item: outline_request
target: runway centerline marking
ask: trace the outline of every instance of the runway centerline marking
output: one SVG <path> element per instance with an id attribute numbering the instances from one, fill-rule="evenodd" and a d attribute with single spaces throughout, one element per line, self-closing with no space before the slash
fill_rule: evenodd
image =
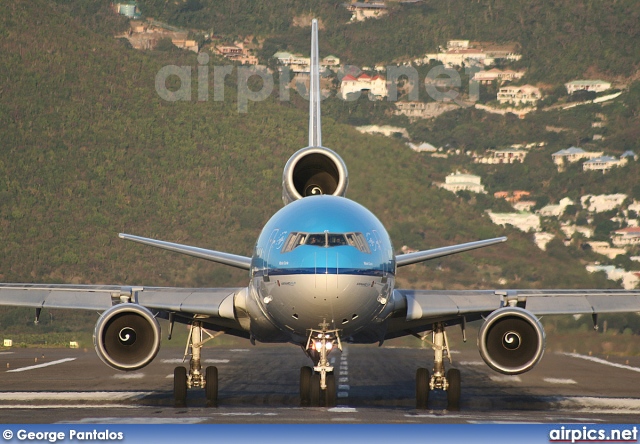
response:
<path id="1" fill-rule="evenodd" d="M 76 358 L 66 358 L 41 364 L 25 367 L 9 370 L 6 371 L 8 372 L 19 372 L 37 369 L 55 365 L 59 364 L 76 360 Z"/>
<path id="2" fill-rule="evenodd" d="M 561 353 L 561 354 L 572 357 L 586 360 L 618 368 L 623 369 L 634 371 L 640 373 L 640 368 L 608 361 L 607 360 L 591 356 L 583 355 L 575 353 Z"/>

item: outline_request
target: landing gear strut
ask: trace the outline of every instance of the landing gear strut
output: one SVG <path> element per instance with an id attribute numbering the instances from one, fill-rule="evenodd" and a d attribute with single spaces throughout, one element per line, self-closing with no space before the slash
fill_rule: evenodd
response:
<path id="1" fill-rule="evenodd" d="M 453 368 L 448 370 L 445 376 L 444 359 L 445 355 L 451 364 L 452 362 L 447 337 L 443 323 L 434 323 L 432 334 L 432 339 L 434 354 L 434 363 L 433 372 L 432 376 L 426 368 L 419 368 L 416 373 L 416 409 L 428 409 L 429 392 L 438 389 L 443 390 L 447 392 L 448 410 L 459 410 L 461 391 L 461 379 L 459 370 Z M 425 336 L 419 338 L 425 341 Z"/>
<path id="2" fill-rule="evenodd" d="M 339 330 L 327 330 L 328 324 L 324 321 L 320 326 L 322 330 L 309 329 L 309 336 L 304 351 L 311 358 L 314 363 L 313 368 L 305 366 L 300 369 L 300 392 L 301 406 L 321 406 L 332 407 L 336 405 L 336 385 L 334 372 L 334 368 L 329 364 L 328 356 L 331 350 L 336 347 L 342 351 L 342 345 L 339 336 Z"/>
<path id="3" fill-rule="evenodd" d="M 201 321 L 193 321 L 191 325 L 190 331 L 185 350 L 184 360 L 190 355 L 189 369 L 188 373 L 184 367 L 176 367 L 174 371 L 174 398 L 176 407 L 186 407 L 187 389 L 195 387 L 204 388 L 208 407 L 217 407 L 218 403 L 218 372 L 217 367 L 213 366 L 206 367 L 204 374 L 202 373 L 201 360 L 201 349 L 204 343 L 224 333 L 225 332 L 219 332 L 214 335 L 203 329 Z M 203 332 L 207 334 L 210 338 L 203 340 Z M 189 347 L 191 351 L 189 354 Z"/>

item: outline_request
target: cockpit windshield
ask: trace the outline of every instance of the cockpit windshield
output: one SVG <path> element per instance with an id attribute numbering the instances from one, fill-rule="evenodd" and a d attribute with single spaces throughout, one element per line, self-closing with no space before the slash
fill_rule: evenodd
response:
<path id="1" fill-rule="evenodd" d="M 355 247 L 361 252 L 369 254 L 370 250 L 363 234 L 358 232 L 346 233 L 313 233 L 291 232 L 287 238 L 280 253 L 286 253 L 292 251 L 299 246 L 304 245 L 308 245 L 322 247 L 349 246 Z"/>

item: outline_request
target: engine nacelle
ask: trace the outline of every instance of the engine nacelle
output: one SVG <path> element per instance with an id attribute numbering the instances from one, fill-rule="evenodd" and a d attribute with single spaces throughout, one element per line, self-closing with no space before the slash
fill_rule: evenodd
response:
<path id="1" fill-rule="evenodd" d="M 328 148 L 320 147 L 307 147 L 298 151 L 290 158 L 285 166 L 283 174 L 283 200 L 285 205 L 308 196 L 321 195 L 345 196 L 348 184 L 348 173 L 345 163 L 338 154 Z"/>
<path id="2" fill-rule="evenodd" d="M 160 346 L 161 330 L 158 321 L 148 309 L 136 304 L 126 303 L 113 306 L 102 314 L 96 324 L 94 332 L 94 345 L 97 353 L 104 363 L 115 369 L 129 371 L 140 369 L 150 363 L 156 356 Z"/>
<path id="3" fill-rule="evenodd" d="M 494 311 L 486 319 L 479 332 L 478 343 L 480 353 L 484 361 L 494 370 L 504 374 L 513 375 L 523 373 L 532 369 L 539 361 L 543 354 L 545 346 L 545 335 L 543 327 L 535 316 L 527 310 L 516 307 L 506 307 Z"/>

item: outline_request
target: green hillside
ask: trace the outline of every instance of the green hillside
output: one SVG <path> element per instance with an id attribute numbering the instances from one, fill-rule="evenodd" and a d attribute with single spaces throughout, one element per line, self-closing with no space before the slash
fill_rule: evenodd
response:
<path id="1" fill-rule="evenodd" d="M 498 0 L 452 1 L 424 0 L 410 5 L 388 0 L 390 13 L 381 19 L 347 24 L 350 14 L 343 6 L 344 0 L 265 0 L 258 2 L 247 0 L 191 0 L 180 2 L 167 2 L 163 0 L 139 0 L 143 14 L 178 25 L 214 32 L 217 36 L 233 38 L 250 35 L 268 38 L 263 55 L 268 58 L 278 49 L 287 49 L 307 53 L 307 29 L 295 25 L 301 17 L 319 16 L 324 30 L 321 34 L 320 51 L 325 54 L 334 54 L 342 58 L 344 63 L 363 66 L 417 58 L 435 50 L 451 39 L 466 39 L 478 41 L 515 42 L 522 46 L 523 58 L 519 65 L 528 69 L 526 81 L 557 84 L 585 76 L 628 77 L 635 75 L 640 65 L 640 11 L 635 0 L 619 0 L 611 3 L 594 0 L 561 0 L 550 2 L 543 0 Z"/>
<path id="2" fill-rule="evenodd" d="M 0 163 L 0 220 L 1 232 L 0 277 L 2 281 L 104 283 L 155 285 L 246 285 L 246 274 L 230 268 L 135 245 L 116 238 L 119 231 L 249 255 L 261 227 L 280 206 L 281 169 L 290 155 L 306 144 L 307 117 L 294 103 L 281 103 L 273 98 L 250 105 L 248 114 L 238 113 L 233 84 L 226 85 L 225 101 L 163 101 L 154 90 L 155 74 L 166 64 L 197 67 L 196 55 L 179 52 L 138 52 L 111 37 L 120 23 L 116 17 L 96 28 L 66 2 L 36 1 L 13 4 L 1 18 L 0 78 L 4 79 L 0 100 L 0 141 L 3 154 Z M 401 284 L 436 288 L 495 287 L 503 277 L 509 286 L 535 287 L 552 286 L 587 287 L 611 285 L 599 275 L 587 275 L 580 261 L 585 253 L 568 249 L 556 257 L 535 248 L 528 235 L 494 226 L 475 204 L 434 187 L 431 182 L 440 175 L 427 160 L 391 139 L 361 135 L 348 126 L 326 118 L 323 130 L 325 144 L 340 152 L 350 169 L 350 197 L 370 208 L 387 225 L 397 248 L 405 244 L 421 249 L 507 234 L 511 240 L 505 245 L 401 270 Z M 105 2 L 95 11 L 108 17 Z"/>

